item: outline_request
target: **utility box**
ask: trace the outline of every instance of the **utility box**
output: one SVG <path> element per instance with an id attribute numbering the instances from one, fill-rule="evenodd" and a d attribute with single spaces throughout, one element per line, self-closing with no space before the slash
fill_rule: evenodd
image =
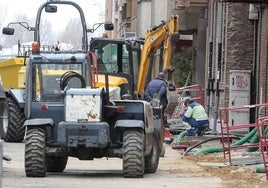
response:
<path id="1" fill-rule="evenodd" d="M 249 105 L 250 103 L 250 88 L 251 82 L 250 84 L 251 76 L 251 71 L 247 70 L 230 70 L 229 85 L 229 107 L 233 107 Z M 229 125 L 233 126 L 238 125 L 245 124 L 249 124 L 250 122 L 250 114 L 249 109 L 241 110 L 233 110 L 229 112 Z M 249 131 L 248 127 L 246 130 L 246 128 L 242 130 L 240 129 L 238 130 L 234 129 L 234 131 L 239 132 L 249 132 Z"/>

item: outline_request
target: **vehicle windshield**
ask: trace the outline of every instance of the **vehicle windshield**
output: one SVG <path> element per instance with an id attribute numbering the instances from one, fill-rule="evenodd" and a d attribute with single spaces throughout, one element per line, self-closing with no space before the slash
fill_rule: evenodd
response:
<path id="1" fill-rule="evenodd" d="M 36 101 L 49 102 L 63 102 L 64 98 L 63 99 L 63 94 L 61 88 L 61 80 L 63 75 L 69 71 L 73 71 L 80 74 L 82 73 L 82 64 L 71 64 L 63 63 L 65 64 L 55 63 L 41 63 L 43 64 L 38 63 L 33 65 L 33 98 L 32 100 L 38 102 Z M 80 79 L 78 78 L 74 78 L 68 81 L 68 87 L 73 88 L 81 88 L 82 83 Z"/>
<path id="2" fill-rule="evenodd" d="M 130 74 L 129 63 L 129 55 L 127 50 L 125 44 L 113 44 L 109 43 L 104 46 L 100 44 L 101 47 L 97 48 L 96 51 L 95 51 L 98 57 L 98 64 L 99 72 L 102 73 L 119 73 Z"/>

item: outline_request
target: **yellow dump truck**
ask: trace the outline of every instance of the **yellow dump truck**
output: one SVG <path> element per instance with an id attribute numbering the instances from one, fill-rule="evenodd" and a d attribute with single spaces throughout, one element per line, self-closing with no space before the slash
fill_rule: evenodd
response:
<path id="1" fill-rule="evenodd" d="M 8 90 L 9 89 L 13 88 L 15 89 L 20 88 L 24 88 L 25 78 L 25 65 L 24 67 L 25 61 L 25 59 L 26 58 L 17 56 L 18 57 L 14 57 L 4 60 L 0 61 L 0 73 L 2 80 L 4 89 Z"/>
<path id="2" fill-rule="evenodd" d="M 25 118 L 24 111 L 22 107 L 24 104 L 24 100 L 20 95 L 25 86 L 25 65 L 26 61 L 25 57 L 16 56 L 5 60 L 0 61 L 0 73 L 4 89 L 6 94 L 7 100 L 7 107 L 4 111 L 4 115 L 1 120 L 2 126 L 1 128 L 4 130 L 4 134 L 2 134 L 3 140 L 11 142 L 19 142 L 23 140 L 25 129 L 24 131 L 23 125 Z"/>

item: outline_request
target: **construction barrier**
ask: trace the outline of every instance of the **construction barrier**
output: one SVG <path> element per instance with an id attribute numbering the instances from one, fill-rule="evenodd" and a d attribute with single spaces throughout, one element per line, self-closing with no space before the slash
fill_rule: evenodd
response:
<path id="1" fill-rule="evenodd" d="M 232 164 L 232 151 L 235 151 L 243 149 L 247 149 L 247 151 L 254 151 L 259 150 L 264 166 L 264 171 L 268 180 L 268 166 L 266 162 L 268 155 L 268 146 L 267 135 L 268 129 L 266 128 L 268 124 L 268 118 L 267 114 L 268 110 L 268 103 L 263 104 L 259 104 L 242 106 L 235 107 L 221 108 L 219 111 L 219 121 L 221 128 L 222 142 L 221 140 L 222 146 L 222 150 L 224 159 L 228 158 L 229 163 Z M 256 113 L 257 111 L 256 120 L 252 123 L 232 124 L 229 118 L 230 113 L 238 111 L 239 112 L 248 111 L 250 110 L 255 110 Z M 243 131 L 246 129 L 252 130 L 242 138 L 242 139 L 235 143 L 232 143 L 231 135 L 235 132 L 239 130 Z"/>

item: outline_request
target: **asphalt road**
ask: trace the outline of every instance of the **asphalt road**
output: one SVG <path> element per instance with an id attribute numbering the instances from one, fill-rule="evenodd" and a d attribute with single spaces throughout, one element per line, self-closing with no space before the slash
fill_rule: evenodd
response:
<path id="1" fill-rule="evenodd" d="M 48 173 L 46 178 L 29 178 L 25 176 L 24 167 L 24 143 L 4 143 L 3 148 L 4 154 L 9 156 L 13 159 L 10 161 L 3 161 L 2 187 L 5 188 L 83 188 L 87 187 L 94 188 L 141 188 L 145 187 L 160 188 L 166 187 L 170 188 L 195 187 L 211 187 L 215 188 L 220 187 L 225 187 L 221 179 L 217 177 L 210 176 L 209 174 L 197 175 L 194 172 L 200 171 L 200 167 L 191 165 L 185 165 L 177 151 L 173 150 L 167 145 L 166 148 L 166 153 L 165 157 L 160 159 L 159 167 L 156 173 L 152 174 L 145 174 L 143 178 L 124 178 L 122 174 L 122 159 L 110 158 L 95 159 L 92 161 L 80 161 L 75 158 L 69 158 L 67 166 L 63 173 Z M 183 168 L 183 173 L 180 172 L 179 168 Z"/>

